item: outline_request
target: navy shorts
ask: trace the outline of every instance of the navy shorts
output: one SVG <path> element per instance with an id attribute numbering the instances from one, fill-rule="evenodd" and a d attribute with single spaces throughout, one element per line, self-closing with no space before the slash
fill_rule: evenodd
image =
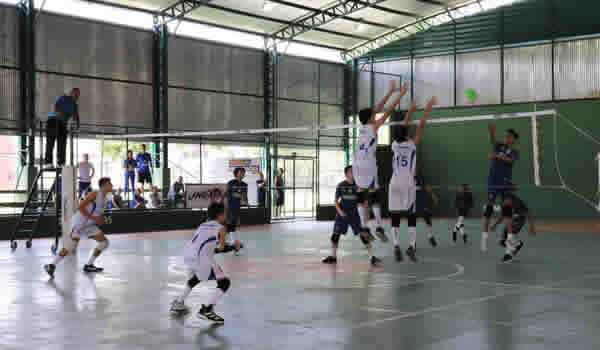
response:
<path id="1" fill-rule="evenodd" d="M 347 232 L 349 227 L 351 227 L 354 234 L 357 235 L 361 232 L 361 222 L 360 217 L 356 209 L 351 211 L 346 211 L 346 217 L 343 217 L 338 214 L 336 214 L 334 225 L 333 233 L 345 235 Z"/>
<path id="2" fill-rule="evenodd" d="M 80 195 L 84 193 L 85 193 L 86 190 L 91 186 L 91 182 L 86 182 L 80 181 L 78 185 L 78 192 Z"/>
<path id="3" fill-rule="evenodd" d="M 417 218 L 423 218 L 432 217 L 432 209 L 430 208 L 417 206 L 416 214 L 415 214 Z"/>
<path id="4" fill-rule="evenodd" d="M 493 181 L 488 181 L 488 203 L 494 203 L 499 196 L 502 202 L 506 199 L 511 199 L 512 193 L 514 189 L 514 185 L 512 183 L 502 180 L 497 180 Z"/>
<path id="5" fill-rule="evenodd" d="M 149 171 L 147 172 L 139 172 L 138 181 L 139 183 L 143 184 L 145 183 L 152 184 L 152 176 L 150 172 Z"/>
<path id="6" fill-rule="evenodd" d="M 468 217 L 470 210 L 466 208 L 457 208 L 457 216 Z"/>

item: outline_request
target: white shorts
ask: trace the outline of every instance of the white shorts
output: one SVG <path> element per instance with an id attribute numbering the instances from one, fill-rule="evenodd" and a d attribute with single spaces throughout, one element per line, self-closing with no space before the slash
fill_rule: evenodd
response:
<path id="1" fill-rule="evenodd" d="M 371 165 L 367 166 L 357 164 L 352 167 L 353 172 L 353 176 L 358 188 L 363 189 L 379 189 L 377 178 L 378 171 L 376 165 Z"/>
<path id="2" fill-rule="evenodd" d="M 400 211 L 406 211 L 414 213 L 416 210 L 415 206 L 416 196 L 416 186 L 397 186 L 390 184 L 389 191 L 389 211 L 395 212 Z"/>
<path id="3" fill-rule="evenodd" d="M 221 268 L 216 262 L 213 256 L 188 257 L 184 257 L 184 261 L 189 279 L 194 275 L 201 281 L 215 280 L 224 278 L 225 274 Z"/>
<path id="4" fill-rule="evenodd" d="M 78 238 L 82 237 L 82 236 L 86 238 L 93 237 L 101 233 L 102 233 L 102 231 L 99 227 L 94 224 L 88 224 L 86 225 L 72 225 L 74 226 L 71 231 L 70 233 L 70 237 L 73 238 Z"/>

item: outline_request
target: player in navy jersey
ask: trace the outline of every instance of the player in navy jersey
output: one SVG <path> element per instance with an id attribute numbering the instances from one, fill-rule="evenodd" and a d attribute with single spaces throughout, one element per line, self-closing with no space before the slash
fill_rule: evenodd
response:
<path id="1" fill-rule="evenodd" d="M 511 223 L 512 222 L 513 235 L 517 236 L 528 221 L 529 223 L 529 232 L 532 236 L 536 234 L 535 220 L 533 215 L 523 200 L 514 194 L 511 196 L 513 212 Z M 503 260 L 506 263 L 510 263 L 521 249 L 524 245 L 523 240 L 517 240 L 514 251 L 510 253 L 505 253 Z M 503 230 L 503 234 L 500 243 L 501 246 L 506 247 L 506 243 L 508 236 L 508 228 L 505 226 Z M 501 216 L 492 226 L 490 230 L 495 231 L 497 225 L 501 223 L 503 219 Z"/>
<path id="2" fill-rule="evenodd" d="M 350 225 L 354 234 L 360 236 L 368 252 L 369 260 L 372 265 L 377 265 L 381 264 L 381 260 L 373 255 L 368 232 L 362 230 L 361 221 L 357 206 L 358 192 L 358 188 L 354 180 L 352 166 L 348 166 L 344 169 L 346 180 L 338 184 L 335 195 L 336 214 L 333 232 L 331 237 L 332 247 L 332 254 L 321 261 L 326 264 L 337 264 L 337 252 L 340 236 L 346 234 Z"/>
<path id="3" fill-rule="evenodd" d="M 240 222 L 240 213 L 242 205 L 246 205 L 248 201 L 247 199 L 248 185 L 243 180 L 246 172 L 244 168 L 235 168 L 233 173 L 235 178 L 228 182 L 226 195 L 227 201 L 227 231 L 237 246 L 241 243 L 237 228 Z"/>
<path id="4" fill-rule="evenodd" d="M 473 196 L 468 184 L 462 184 L 459 192 L 457 192 L 455 199 L 455 208 L 456 208 L 458 217 L 457 222 L 452 230 L 452 238 L 453 242 L 456 242 L 458 238 L 458 233 L 460 233 L 462 237 L 464 243 L 466 244 L 468 240 L 468 236 L 464 228 L 464 220 L 469 214 L 474 205 Z"/>
<path id="5" fill-rule="evenodd" d="M 514 163 L 519 159 L 519 152 L 513 147 L 518 139 L 518 133 L 513 129 L 506 130 L 504 137 L 504 143 L 497 142 L 495 136 L 496 125 L 490 124 L 488 128 L 492 149 L 492 153 L 488 156 L 491 160 L 487 181 L 488 185 L 488 202 L 484 214 L 483 230 L 481 244 L 481 248 L 483 251 L 487 250 L 487 244 L 489 221 L 493 211 L 493 206 L 497 198 L 500 198 L 502 202 L 502 215 L 507 226 L 508 234 L 506 253 L 508 255 L 513 255 L 517 247 L 518 243 L 513 235 L 512 220 L 513 211 L 511 197 L 513 189 L 512 175 Z"/>
<path id="6" fill-rule="evenodd" d="M 433 232 L 432 220 L 433 212 L 433 206 L 438 204 L 439 200 L 433 191 L 431 186 L 427 184 L 426 179 L 420 167 L 417 167 L 417 175 L 415 176 L 416 194 L 416 217 L 421 218 L 425 221 L 427 228 L 428 241 L 432 247 L 437 247 L 437 241 Z"/>

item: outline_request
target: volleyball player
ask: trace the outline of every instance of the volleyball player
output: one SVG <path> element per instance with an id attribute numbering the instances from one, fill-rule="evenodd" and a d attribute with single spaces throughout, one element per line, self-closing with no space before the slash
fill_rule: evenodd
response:
<path id="1" fill-rule="evenodd" d="M 511 197 L 513 212 L 511 221 L 514 236 L 518 235 L 526 223 L 529 222 L 529 231 L 531 235 L 535 235 L 536 231 L 534 215 L 531 212 L 523 200 L 513 193 Z M 524 244 L 522 240 L 518 240 L 515 245 L 514 251 L 510 252 L 506 252 L 502 262 L 508 263 L 512 262 L 514 258 L 522 248 Z M 501 246 L 507 247 L 508 229 L 505 225 L 500 243 Z M 500 217 L 491 227 L 491 232 L 495 231 L 497 225 L 501 223 L 504 217 Z"/>
<path id="2" fill-rule="evenodd" d="M 513 234 L 512 221 L 513 207 L 512 209 L 511 193 L 513 189 L 512 176 L 512 172 L 514 164 L 519 158 L 519 152 L 513 147 L 518 139 L 518 133 L 513 129 L 506 130 L 504 137 L 504 143 L 496 142 L 495 133 L 496 128 L 494 124 L 490 124 L 488 128 L 490 140 L 492 147 L 492 153 L 488 156 L 491 160 L 488 176 L 488 201 L 485 209 L 483 223 L 483 229 L 481 241 L 481 249 L 486 252 L 487 246 L 489 219 L 493 212 L 493 206 L 498 196 L 502 202 L 502 215 L 507 228 L 507 234 L 506 255 L 513 255 L 519 243 Z"/>
<path id="3" fill-rule="evenodd" d="M 103 215 L 106 204 L 106 197 L 107 193 L 112 192 L 113 187 L 110 178 L 104 177 L 98 181 L 99 190 L 90 192 L 80 204 L 72 219 L 72 226 L 69 239 L 65 241 L 63 247 L 52 263 L 44 266 L 45 271 L 53 278 L 56 265 L 64 259 L 77 245 L 81 236 L 93 239 L 98 242 L 96 248 L 94 248 L 87 263 L 83 268 L 83 272 L 102 272 L 103 269 L 94 265 L 95 261 L 102 252 L 108 248 L 109 242 L 105 235 L 98 226 L 104 224 L 104 219 Z"/>
<path id="4" fill-rule="evenodd" d="M 427 183 L 421 167 L 418 167 L 416 177 L 415 175 L 416 197 L 416 217 L 421 218 L 425 221 L 427 229 L 427 235 L 429 244 L 433 247 L 437 247 L 437 241 L 433 229 L 432 221 L 433 211 L 433 205 L 437 206 L 439 202 L 438 198 L 433 191 L 432 187 Z"/>
<path id="5" fill-rule="evenodd" d="M 412 113 L 417 103 L 413 101 L 409 110 L 404 120 L 404 124 L 394 129 L 392 148 L 393 154 L 393 172 L 389 187 L 389 209 L 392 215 L 392 228 L 394 249 L 394 253 L 398 262 L 403 259 L 401 250 L 399 246 L 399 230 L 401 218 L 405 216 L 408 220 L 409 246 L 406 253 L 413 262 L 417 262 L 416 251 L 416 197 L 415 168 L 417 157 L 416 151 L 422 135 L 426 121 L 432 108 L 436 101 L 434 96 L 428 102 L 425 108 L 424 113 L 414 137 L 410 138 L 408 135 L 408 124 Z"/>
<path id="6" fill-rule="evenodd" d="M 341 236 L 346 234 L 350 225 L 354 234 L 359 235 L 368 252 L 369 260 L 372 265 L 377 265 L 381 264 L 381 260 L 372 254 L 372 248 L 369 237 L 364 230 L 361 229 L 361 222 L 357 207 L 357 199 L 358 189 L 354 180 L 353 175 L 352 166 L 347 166 L 344 170 L 346 180 L 339 183 L 336 189 L 335 198 L 336 214 L 333 231 L 331 238 L 332 246 L 332 254 L 321 261 L 326 264 L 337 264 L 337 250 L 339 242 Z"/>
<path id="7" fill-rule="evenodd" d="M 172 301 L 170 311 L 175 314 L 183 314 L 189 311 L 188 307 L 185 304 L 185 300 L 189 295 L 194 287 L 202 281 L 216 280 L 217 286 L 213 293 L 208 299 L 206 303 L 202 305 L 197 315 L 200 318 L 205 319 L 220 324 L 224 323 L 224 319 L 214 312 L 214 307 L 224 294 L 229 288 L 231 283 L 215 260 L 214 254 L 226 251 L 227 246 L 225 242 L 226 230 L 224 225 L 226 224 L 225 208 L 222 203 L 212 203 L 208 209 L 208 221 L 200 225 L 192 239 L 186 243 L 184 250 L 184 261 L 188 274 L 188 280 L 181 295 Z M 239 249 L 239 242 L 238 242 L 235 249 Z"/>
<path id="8" fill-rule="evenodd" d="M 383 229 L 380 206 L 377 194 L 378 185 L 377 180 L 376 148 L 378 131 L 392 113 L 408 90 L 408 85 L 406 82 L 399 91 L 399 95 L 392 103 L 381 118 L 377 119 L 377 114 L 383 111 L 386 104 L 389 99 L 397 90 L 395 81 L 392 81 L 388 92 L 374 109 L 369 108 L 361 110 L 359 114 L 360 125 L 357 145 L 357 149 L 355 153 L 353 165 L 353 175 L 358 187 L 358 198 L 357 200 L 362 229 L 366 231 L 370 236 L 370 231 L 367 227 L 369 215 L 369 204 L 372 206 L 376 221 L 376 233 L 382 241 L 386 242 L 388 239 Z"/>
<path id="9" fill-rule="evenodd" d="M 464 229 L 464 221 L 468 216 L 470 212 L 473 207 L 473 196 L 468 184 L 462 184 L 461 189 L 456 195 L 455 201 L 455 205 L 457 212 L 458 217 L 457 222 L 454 227 L 452 231 L 452 238 L 453 242 L 456 242 L 458 233 L 460 233 L 462 237 L 464 243 L 466 244 L 468 240 L 468 236 Z"/>
<path id="10" fill-rule="evenodd" d="M 236 246 L 242 246 L 237 228 L 240 223 L 240 218 L 241 206 L 249 201 L 247 199 L 248 185 L 243 180 L 246 172 L 244 168 L 238 167 L 240 168 L 235 168 L 233 173 L 235 178 L 228 182 L 226 195 L 227 203 L 227 231 L 230 235 Z"/>

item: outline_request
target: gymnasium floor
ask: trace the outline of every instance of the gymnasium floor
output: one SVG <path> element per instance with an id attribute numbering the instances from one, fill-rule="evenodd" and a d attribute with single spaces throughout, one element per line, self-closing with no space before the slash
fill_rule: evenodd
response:
<path id="1" fill-rule="evenodd" d="M 467 246 L 450 244 L 447 220 L 435 223 L 440 243 L 438 248 L 427 247 L 423 233 L 418 242 L 419 263 L 395 263 L 391 254 L 391 244 L 377 244 L 376 253 L 383 258 L 385 267 L 370 269 L 359 239 L 349 236 L 342 240 L 337 267 L 324 266 L 318 260 L 329 253 L 329 235 L 331 223 L 302 222 L 247 228 L 243 235 L 247 249 L 241 256 L 223 255 L 217 257 L 232 279 L 232 287 L 216 310 L 227 320 L 224 326 L 212 327 L 194 316 L 205 292 L 204 288 L 196 288 L 188 300 L 194 312 L 182 320 L 169 315 L 169 302 L 179 293 L 184 282 L 181 253 L 184 240 L 192 231 L 113 236 L 109 251 L 98 260 L 98 265 L 107 268 L 105 273 L 90 277 L 80 272 L 93 243 L 82 240 L 78 257 L 71 257 L 58 267 L 55 281 L 49 281 L 41 266 L 50 260 L 50 240 L 37 240 L 30 251 L 22 247 L 11 253 L 7 242 L 0 251 L 0 349 L 287 349 L 503 349 L 600 349 L 600 240 L 599 234 L 570 232 L 538 233 L 537 237 L 524 236 L 526 245 L 517 261 L 510 265 L 499 264 L 502 252 L 492 237 L 488 253 L 480 253 L 478 238 Z M 474 235 L 479 237 L 478 221 L 471 221 L 468 226 Z"/>

